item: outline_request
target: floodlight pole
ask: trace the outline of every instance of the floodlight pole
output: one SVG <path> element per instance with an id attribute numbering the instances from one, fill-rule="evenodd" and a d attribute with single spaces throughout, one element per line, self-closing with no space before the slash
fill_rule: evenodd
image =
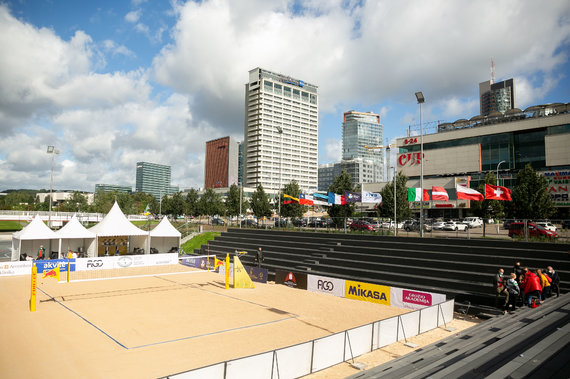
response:
<path id="1" fill-rule="evenodd" d="M 424 159 L 423 155 L 423 134 L 422 111 L 422 105 L 425 101 L 425 99 L 422 92 L 416 92 L 415 94 L 417 101 L 419 105 L 420 117 L 420 237 L 424 237 L 423 223 L 424 225 L 423 204 L 423 190 L 424 192 L 423 183 L 423 163 Z"/>
<path id="2" fill-rule="evenodd" d="M 59 154 L 59 150 L 56 150 L 54 146 L 48 146 L 47 149 L 47 153 L 52 155 L 51 156 L 51 161 L 50 182 L 50 187 L 49 206 L 48 225 L 51 229 L 52 202 L 53 182 L 53 181 L 54 159 L 56 154 Z"/>
<path id="3" fill-rule="evenodd" d="M 278 229 L 280 229 L 281 225 L 281 215 L 280 211 L 281 199 L 281 186 L 282 164 L 282 158 L 283 144 L 282 146 L 283 131 L 282 127 L 278 126 L 276 126 L 276 128 L 280 136 L 280 152 L 279 169 L 278 190 Z"/>

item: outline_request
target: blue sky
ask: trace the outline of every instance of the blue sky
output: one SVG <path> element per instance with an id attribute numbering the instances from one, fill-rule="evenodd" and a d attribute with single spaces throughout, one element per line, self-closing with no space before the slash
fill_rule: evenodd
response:
<path id="1" fill-rule="evenodd" d="M 182 188 L 203 187 L 205 141 L 229 135 L 243 140 L 244 85 L 252 68 L 261 67 L 295 77 L 319 86 L 319 164 L 340 160 L 342 112 L 350 110 L 379 112 L 386 142 L 406 134 L 409 127 L 417 134 L 420 113 L 413 92 L 424 92 L 423 120 L 428 133 L 439 122 L 474 117 L 479 111 L 478 83 L 489 79 L 490 60 L 494 59 L 496 81 L 515 77 L 517 106 L 523 109 L 531 105 L 570 101 L 570 2 L 550 0 L 547 5 L 534 1 L 367 1 L 333 0 L 168 1 L 0 1 L 0 189 L 49 187 L 50 158 L 45 151 L 49 144 L 61 150 L 54 163 L 54 188 L 93 191 L 96 182 L 134 186 L 136 161 L 147 161 L 172 165 L 172 183 Z"/>

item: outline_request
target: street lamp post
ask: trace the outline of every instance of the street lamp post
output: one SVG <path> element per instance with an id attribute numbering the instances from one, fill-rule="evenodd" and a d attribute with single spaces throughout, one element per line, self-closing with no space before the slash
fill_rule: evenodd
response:
<path id="1" fill-rule="evenodd" d="M 394 236 L 397 236 L 397 221 L 396 217 L 397 213 L 397 198 L 396 189 L 397 191 L 396 184 L 396 165 L 394 165 L 394 174 L 393 178 L 394 186 L 393 194 L 394 202 Z"/>
<path id="2" fill-rule="evenodd" d="M 281 224 L 281 215 L 280 211 L 281 199 L 280 194 L 281 188 L 282 166 L 282 158 L 283 144 L 282 146 L 283 131 L 282 127 L 278 126 L 276 126 L 276 128 L 280 136 L 280 148 L 279 169 L 278 190 L 278 227 L 280 230 Z"/>
<path id="3" fill-rule="evenodd" d="M 423 201 L 423 157 L 423 134 L 422 111 L 422 105 L 425 101 L 424 94 L 420 91 L 415 93 L 416 98 L 419 105 L 420 115 L 420 200 L 421 198 L 420 205 L 420 237 L 423 237 L 424 233 L 423 226 L 424 228 Z"/>
<path id="4" fill-rule="evenodd" d="M 499 167 L 502 163 L 506 163 L 506 161 L 502 160 L 504 161 L 500 161 L 497 166 L 496 173 L 497 173 L 496 178 L 496 185 L 499 186 Z"/>
<path id="5" fill-rule="evenodd" d="M 48 146 L 47 149 L 47 153 L 52 155 L 51 156 L 51 161 L 50 182 L 50 189 L 49 204 L 49 208 L 48 225 L 51 229 L 52 202 L 53 182 L 54 161 L 56 153 L 57 154 L 59 154 L 59 150 L 55 149 L 55 147 L 53 146 Z"/>

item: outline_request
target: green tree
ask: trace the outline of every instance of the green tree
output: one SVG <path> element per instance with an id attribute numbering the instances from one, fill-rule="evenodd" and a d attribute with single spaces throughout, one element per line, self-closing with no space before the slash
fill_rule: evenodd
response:
<path id="1" fill-rule="evenodd" d="M 513 217 L 523 219 L 536 219 L 549 218 L 555 211 L 554 205 L 550 196 L 547 192 L 547 181 L 545 177 L 539 174 L 532 168 L 530 164 L 527 164 L 524 169 L 520 170 L 517 176 L 516 185 L 512 193 L 512 207 L 511 211 Z"/>
<path id="2" fill-rule="evenodd" d="M 250 202 L 250 206 L 254 215 L 259 218 L 264 217 L 268 217 L 272 215 L 269 199 L 263 188 L 262 184 L 258 184 L 256 191 L 252 195 Z"/>
<path id="3" fill-rule="evenodd" d="M 471 206 L 476 216 L 480 217 L 484 219 L 489 218 L 504 218 L 504 205 L 505 201 L 491 200 L 486 199 L 482 201 L 471 201 Z M 479 185 L 477 189 L 480 193 L 485 194 L 485 184 L 496 185 L 496 175 L 492 172 L 488 172 L 484 178 L 484 182 Z"/>
<path id="4" fill-rule="evenodd" d="M 144 213 L 147 209 L 147 206 L 149 206 L 149 212 L 150 210 L 150 203 L 152 202 L 153 196 L 144 192 L 137 192 L 133 194 L 132 193 L 133 201 L 133 206 L 135 210 L 135 213 L 140 214 Z"/>
<path id="5" fill-rule="evenodd" d="M 303 215 L 306 211 L 308 207 L 295 202 L 287 204 L 283 204 L 284 200 L 290 200 L 281 196 L 281 217 L 303 217 Z M 282 193 L 289 195 L 298 199 L 301 192 L 297 181 L 293 180 L 290 183 L 285 185 L 282 190 Z"/>
<path id="6" fill-rule="evenodd" d="M 354 213 L 354 203 L 348 203 L 344 205 L 333 205 L 329 207 L 328 212 L 329 216 L 332 218 L 334 225 L 340 226 L 344 225 L 344 221 L 347 217 L 351 217 Z M 345 191 L 352 191 L 353 187 L 350 176 L 345 170 L 342 170 L 341 174 L 335 178 L 333 184 L 329 187 L 328 191 L 337 194 L 344 195 Z"/>
<path id="7" fill-rule="evenodd" d="M 241 189 L 237 185 L 233 184 L 229 187 L 229 192 L 225 203 L 228 216 L 238 216 L 240 213 L 240 196 L 242 196 Z M 243 203 L 243 196 L 241 200 Z"/>
<path id="8" fill-rule="evenodd" d="M 199 203 L 199 196 L 198 191 L 192 188 L 188 191 L 188 192 L 185 199 L 185 214 L 188 215 L 195 216 L 199 216 L 200 214 L 198 201 Z"/>
<path id="9" fill-rule="evenodd" d="M 396 216 L 397 220 L 406 220 L 411 218 L 411 211 L 409 203 L 407 199 L 407 185 L 408 177 L 399 171 L 394 179 L 383 188 L 381 192 L 382 198 L 382 203 L 378 210 L 379 216 L 393 219 L 394 215 L 394 180 L 396 180 Z"/>
<path id="10" fill-rule="evenodd" d="M 112 207 L 114 203 L 118 191 L 106 192 L 100 190 L 95 193 L 94 202 L 91 208 L 93 212 L 98 213 L 108 213 Z"/>
<path id="11" fill-rule="evenodd" d="M 78 191 L 74 191 L 70 199 L 63 202 L 59 208 L 61 211 L 68 212 L 73 212 L 86 211 L 88 207 L 87 204 L 87 200 L 84 194 Z"/>
<path id="12" fill-rule="evenodd" d="M 199 200 L 198 204 L 199 204 L 200 213 L 203 215 L 213 216 L 216 215 L 223 215 L 225 212 L 225 208 L 222 200 L 220 195 L 213 190 L 214 189 L 208 188 L 204 193 Z"/>
<path id="13" fill-rule="evenodd" d="M 166 200 L 166 211 L 163 211 L 163 214 L 167 214 L 172 216 L 177 217 L 184 214 L 184 207 L 185 203 L 183 197 L 179 191 L 171 196 L 165 196 L 163 199 L 163 209 L 165 205 L 164 203 Z"/>

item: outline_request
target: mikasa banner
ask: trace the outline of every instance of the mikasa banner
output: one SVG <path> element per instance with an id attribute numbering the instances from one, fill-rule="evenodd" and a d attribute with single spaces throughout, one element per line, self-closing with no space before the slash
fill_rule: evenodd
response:
<path id="1" fill-rule="evenodd" d="M 341 279 L 319 276 L 312 275 L 308 275 L 308 279 L 307 288 L 310 291 L 322 293 L 329 294 L 340 297 L 344 297 L 345 293 L 345 280 Z"/>

